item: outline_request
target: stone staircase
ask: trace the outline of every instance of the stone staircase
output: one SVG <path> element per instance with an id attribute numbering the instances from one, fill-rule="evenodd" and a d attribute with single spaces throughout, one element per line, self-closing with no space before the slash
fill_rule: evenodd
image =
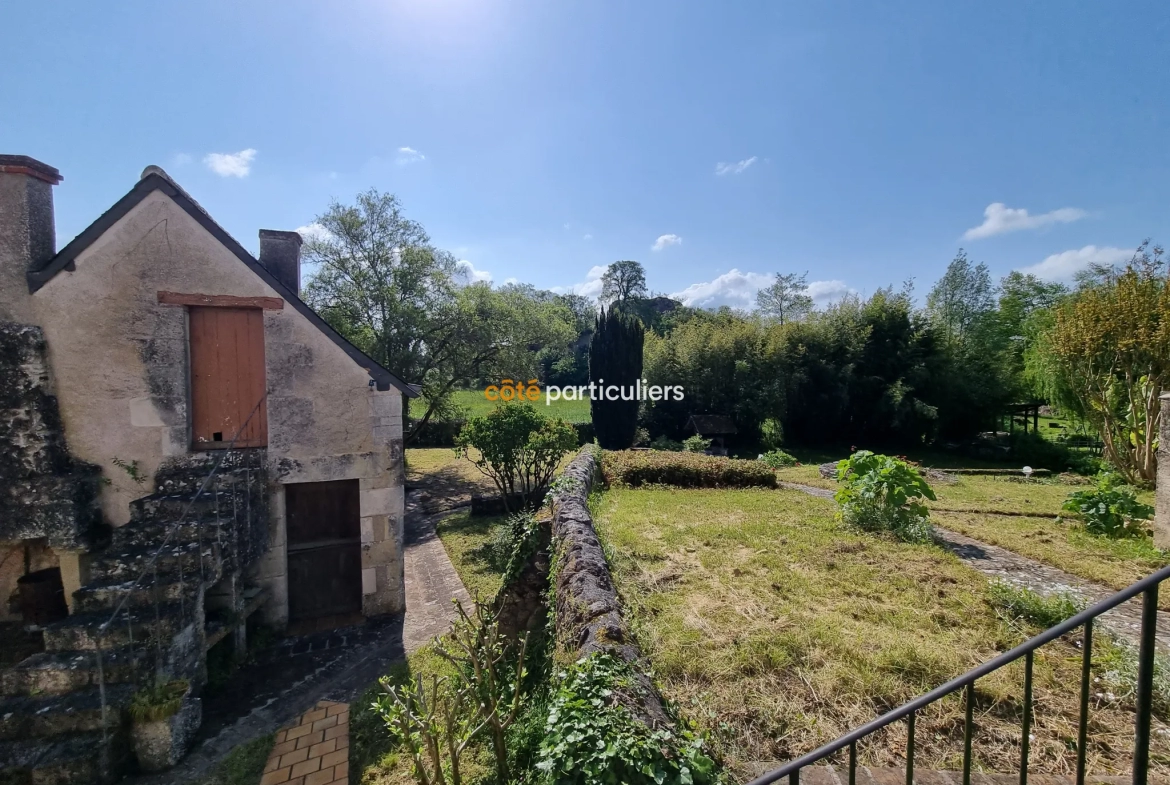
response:
<path id="1" fill-rule="evenodd" d="M 198 692 L 206 680 L 204 593 L 231 572 L 237 575 L 261 547 L 254 523 L 267 524 L 261 454 L 259 461 L 225 461 L 213 487 L 196 495 L 211 466 L 209 458 L 194 456 L 156 475 L 157 492 L 132 502 L 130 523 L 113 530 L 109 544 L 91 556 L 88 580 L 73 596 L 72 615 L 43 629 L 45 649 L 0 673 L 0 785 L 76 785 L 113 782 L 134 769 L 128 709 L 133 692 L 156 676 L 187 679 Z"/>

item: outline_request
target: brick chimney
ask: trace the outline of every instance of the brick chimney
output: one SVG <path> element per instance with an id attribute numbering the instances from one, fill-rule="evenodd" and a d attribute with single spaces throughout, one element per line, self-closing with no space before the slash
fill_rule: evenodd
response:
<path id="1" fill-rule="evenodd" d="M 55 226 L 52 187 L 63 180 L 58 170 L 28 156 L 0 154 L 0 320 L 35 324 L 32 302 L 25 273 L 32 269 L 39 269 L 56 254 Z"/>
<path id="2" fill-rule="evenodd" d="M 259 261 L 276 279 L 296 295 L 300 295 L 300 253 L 302 238 L 297 232 L 260 229 L 259 233 L 260 245 Z"/>

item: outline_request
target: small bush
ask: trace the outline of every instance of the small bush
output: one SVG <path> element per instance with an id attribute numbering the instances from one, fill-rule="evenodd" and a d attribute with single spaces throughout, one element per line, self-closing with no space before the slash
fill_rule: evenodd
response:
<path id="1" fill-rule="evenodd" d="M 675 440 L 670 439 L 665 436 L 659 436 L 650 442 L 649 446 L 651 450 L 674 452 L 678 452 L 683 451 L 683 443 Z"/>
<path id="2" fill-rule="evenodd" d="M 758 460 L 773 469 L 778 469 L 786 467 L 795 466 L 799 463 L 795 457 L 779 449 L 774 449 L 759 456 Z"/>
<path id="3" fill-rule="evenodd" d="M 565 672 L 556 674 L 555 681 L 558 685 L 552 696 L 536 765 L 538 782 L 561 785 L 593 785 L 598 782 L 631 785 L 696 785 L 721 782 L 720 773 L 702 738 L 681 723 L 678 729 L 652 730 L 633 716 L 630 711 L 614 699 L 615 694 L 637 693 L 639 686 L 628 665 L 610 654 L 596 653 L 579 660 Z"/>
<path id="4" fill-rule="evenodd" d="M 1086 607 L 1084 600 L 1070 593 L 1064 592 L 1047 596 L 1038 593 L 1028 587 L 1020 586 L 1004 580 L 998 580 L 991 583 L 989 590 L 990 600 L 993 606 L 1012 621 L 1022 619 L 1041 628 L 1050 628 L 1074 616 Z"/>
<path id="5" fill-rule="evenodd" d="M 703 453 L 710 447 L 712 440 L 703 438 L 701 435 L 696 434 L 684 440 L 682 444 L 685 451 L 695 453 Z"/>
<path id="6" fill-rule="evenodd" d="M 838 519 L 865 531 L 890 532 L 900 539 L 910 542 L 928 542 L 933 540 L 933 531 L 928 520 L 928 508 L 919 500 L 936 498 L 934 492 L 914 467 L 903 460 L 862 450 L 837 464 L 837 481 L 843 485 L 834 496 L 838 506 Z"/>
<path id="7" fill-rule="evenodd" d="M 1135 489 L 1125 484 L 1119 476 L 1110 472 L 1103 472 L 1098 475 L 1095 487 L 1073 492 L 1064 503 L 1062 509 L 1069 512 L 1079 513 L 1084 518 L 1086 530 L 1092 534 L 1113 538 L 1140 538 L 1146 536 L 1145 522 L 1156 512 L 1153 507 L 1138 501 Z"/>
<path id="8" fill-rule="evenodd" d="M 188 681 L 181 679 L 165 682 L 161 682 L 141 689 L 133 695 L 129 709 L 132 720 L 145 723 L 165 719 L 177 713 L 181 707 L 183 699 L 189 688 Z"/>
<path id="9" fill-rule="evenodd" d="M 777 487 L 774 471 L 759 461 L 734 459 L 683 452 L 679 453 L 650 451 L 606 451 L 602 458 L 602 469 L 605 480 L 610 484 L 634 487 L 656 484 L 684 487 L 722 488 L 739 487 Z"/>

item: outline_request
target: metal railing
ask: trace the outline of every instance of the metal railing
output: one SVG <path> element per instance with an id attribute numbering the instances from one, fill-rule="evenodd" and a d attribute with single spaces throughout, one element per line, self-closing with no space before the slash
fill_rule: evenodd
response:
<path id="1" fill-rule="evenodd" d="M 843 749 L 848 749 L 848 784 L 855 785 L 858 742 L 901 719 L 907 722 L 906 784 L 914 785 L 915 718 L 920 710 L 960 690 L 965 690 L 962 785 L 971 785 L 973 714 L 976 681 L 1024 657 L 1024 707 L 1021 742 L 1020 785 L 1027 785 L 1030 736 L 1033 709 L 1032 678 L 1034 652 L 1042 646 L 1081 627 L 1083 631 L 1076 771 L 1076 785 L 1084 785 L 1091 674 L 1093 623 L 1096 618 L 1140 594 L 1143 598 L 1138 658 L 1132 779 L 1133 785 L 1148 785 L 1158 598 L 1159 585 L 1170 576 L 1170 566 L 1157 572 L 970 671 L 791 762 L 752 781 L 748 785 L 767 785 L 787 778 L 790 785 L 798 785 L 801 770 L 815 764 L 822 763 Z"/>

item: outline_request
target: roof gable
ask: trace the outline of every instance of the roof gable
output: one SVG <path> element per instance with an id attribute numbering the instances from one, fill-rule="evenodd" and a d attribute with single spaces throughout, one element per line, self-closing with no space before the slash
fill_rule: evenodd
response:
<path id="1" fill-rule="evenodd" d="M 180 187 L 156 167 L 149 167 L 140 181 L 124 196 L 42 266 L 27 273 L 30 294 L 35 294 L 62 270 L 76 269 L 76 259 L 108 230 L 150 194 L 157 190 L 165 194 L 305 318 L 350 356 L 353 361 L 368 372 L 379 390 L 389 390 L 391 385 L 413 399 L 419 395 L 417 386 L 409 384 L 365 354 L 336 331 L 294 293 L 281 283 L 256 259 L 220 226 Z"/>

